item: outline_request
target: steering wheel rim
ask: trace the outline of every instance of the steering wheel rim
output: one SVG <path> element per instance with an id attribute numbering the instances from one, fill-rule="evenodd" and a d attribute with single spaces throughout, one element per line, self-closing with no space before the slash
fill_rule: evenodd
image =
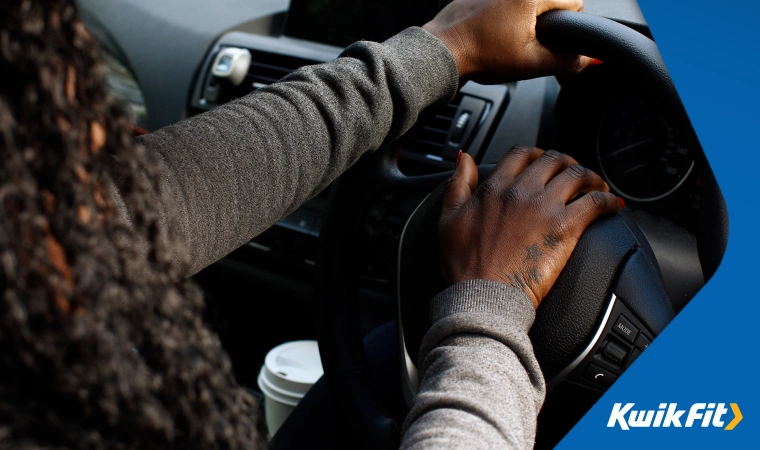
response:
<path id="1" fill-rule="evenodd" d="M 322 229 L 318 260 L 318 295 L 315 303 L 318 340 L 328 388 L 346 429 L 351 431 L 355 443 L 363 448 L 396 448 L 399 442 L 399 427 L 395 420 L 384 408 L 370 382 L 359 323 L 357 269 L 354 263 L 360 256 L 359 246 L 355 245 L 362 223 L 361 214 L 343 214 L 342 211 L 366 211 L 372 199 L 391 189 L 415 192 L 423 196 L 450 177 L 451 173 L 411 177 L 404 176 L 396 167 L 396 149 L 387 148 L 363 158 L 336 182 L 330 200 L 329 213 Z M 538 38 L 548 47 L 594 57 L 613 64 L 624 64 L 633 70 L 649 85 L 655 87 L 665 103 L 685 125 L 684 130 L 692 130 L 687 116 L 654 42 L 628 27 L 601 17 L 566 11 L 553 11 L 540 16 L 537 23 Z M 707 208 L 726 209 L 716 185 L 717 198 L 702 200 Z M 704 253 L 722 253 L 726 245 L 720 243 Z M 708 165 L 708 170 L 702 183 L 715 183 Z"/>

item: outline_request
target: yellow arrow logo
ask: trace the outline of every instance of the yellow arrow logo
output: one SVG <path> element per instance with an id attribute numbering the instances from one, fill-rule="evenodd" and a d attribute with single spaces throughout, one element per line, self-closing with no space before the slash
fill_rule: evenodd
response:
<path id="1" fill-rule="evenodd" d="M 743 417 L 737 403 L 731 403 L 730 405 L 733 412 L 735 416 L 733 420 L 725 427 L 725 430 L 733 430 L 738 423 L 742 421 Z"/>

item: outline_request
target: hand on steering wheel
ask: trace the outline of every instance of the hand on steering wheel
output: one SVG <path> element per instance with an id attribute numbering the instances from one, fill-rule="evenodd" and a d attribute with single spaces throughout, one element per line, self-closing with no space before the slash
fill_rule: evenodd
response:
<path id="1" fill-rule="evenodd" d="M 456 59 L 460 77 L 483 83 L 500 83 L 557 74 L 579 72 L 591 63 L 592 59 L 587 57 L 552 51 L 540 43 L 536 35 L 537 17 L 550 10 L 583 11 L 583 0 L 456 0 L 445 8 L 431 21 L 422 27 L 444 42 Z"/>
<path id="2" fill-rule="evenodd" d="M 562 273 L 557 275 L 564 262 L 548 262 L 554 273 L 547 273 L 539 284 L 543 306 L 537 312 L 530 338 L 550 389 L 567 379 L 597 391 L 606 389 L 583 382 L 582 373 L 605 341 L 602 333 L 609 332 L 617 313 L 640 318 L 641 329 L 647 328 L 655 338 L 675 316 L 648 241 L 625 212 L 593 222 L 578 240 L 585 223 L 602 212 L 587 211 L 585 220 L 578 208 L 583 198 L 565 202 L 549 190 L 571 164 L 557 167 L 543 184 L 529 184 L 530 177 L 519 175 L 529 168 L 529 162 L 509 174 L 510 161 L 501 162 L 495 184 L 487 184 L 483 193 L 475 193 L 477 182 L 469 156 L 464 155 L 457 177 L 467 186 L 464 194 L 450 202 L 444 232 L 453 235 L 444 246 L 445 260 L 456 262 L 452 253 L 457 252 L 467 261 L 487 250 L 495 255 L 488 267 L 518 267 L 511 272 L 502 269 L 501 276 L 513 273 L 525 264 L 526 246 L 542 242 L 543 234 L 551 230 L 555 216 L 565 220 L 564 252 L 546 252 L 540 257 L 562 260 L 575 248 Z M 356 164 L 332 191 L 329 217 L 320 233 L 321 285 L 316 308 L 322 361 L 333 398 L 347 427 L 357 435 L 356 448 L 393 448 L 398 445 L 398 426 L 381 405 L 379 393 L 366 381 L 371 378 L 365 362 L 360 322 L 358 259 L 367 252 L 360 230 L 369 205 L 385 194 L 403 192 L 421 199 L 405 226 L 398 247 L 397 269 L 398 300 L 404 392 L 408 399 L 417 391 L 411 373 L 429 325 L 429 301 L 444 288 L 440 267 L 440 247 L 435 230 L 441 221 L 444 184 L 450 175 L 406 176 L 399 172 L 394 153 L 381 151 Z M 551 11 L 536 20 L 536 34 L 550 48 L 601 58 L 608 67 L 618 66 L 637 76 L 646 86 L 654 90 L 666 106 L 690 129 L 683 107 L 654 42 L 626 26 L 604 18 L 568 11 Z M 471 4 L 477 6 L 458 15 L 448 13 L 433 22 L 456 25 L 471 17 L 481 5 L 538 4 L 531 0 L 456 0 L 452 5 Z M 545 66 L 526 64 L 522 58 L 514 70 L 504 74 L 504 78 L 539 75 Z M 500 194 L 513 184 L 523 186 L 519 203 L 506 203 Z M 529 222 L 517 230 L 503 211 L 515 211 Z M 509 42 L 504 38 L 503 46 L 532 45 L 532 30 L 526 40 Z M 475 72 L 467 73 L 466 63 L 460 57 L 460 76 L 478 76 Z M 722 210 L 703 198 L 701 207 L 707 211 Z M 483 179 L 494 171 L 490 165 L 477 168 Z M 478 265 L 464 265 L 461 273 L 453 264 L 448 270 L 458 275 Z M 487 272 L 472 272 L 464 276 L 497 277 Z M 502 58 L 499 47 L 490 49 L 492 58 Z M 480 217 L 475 221 L 456 211 L 467 211 Z M 718 190 L 707 164 L 706 179 Z M 383 254 L 388 247 L 385 240 L 375 247 Z M 504 15 L 499 12 L 499 27 L 507 27 Z M 713 235 L 706 233 L 699 243 L 709 242 Z M 610 212 L 620 209 L 611 198 Z M 425 29 L 441 37 L 430 23 Z M 552 291 L 542 298 L 553 282 Z M 539 10 L 527 8 L 529 15 Z M 448 283 L 458 280 L 449 275 Z M 724 245 L 714 250 L 723 253 Z M 483 226 L 473 225 L 483 219 Z M 492 240 L 478 238 L 478 233 Z"/>
<path id="3" fill-rule="evenodd" d="M 622 208 L 618 199 L 599 175 L 581 166 L 570 156 L 551 150 L 545 152 L 539 149 L 518 146 L 511 149 L 495 168 L 493 174 L 478 187 L 478 170 L 470 155 L 463 154 L 456 171 L 446 187 L 439 227 L 439 241 L 441 249 L 444 280 L 449 284 L 471 279 L 487 279 L 511 285 L 524 291 L 537 307 L 552 287 L 566 264 L 584 230 L 600 215 L 616 213 Z"/>

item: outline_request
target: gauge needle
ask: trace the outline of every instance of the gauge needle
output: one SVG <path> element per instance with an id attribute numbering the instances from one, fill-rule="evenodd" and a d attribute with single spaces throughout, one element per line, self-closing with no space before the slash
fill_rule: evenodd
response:
<path id="1" fill-rule="evenodd" d="M 636 166 L 635 166 L 626 170 L 624 173 L 626 175 L 630 173 L 643 168 L 648 167 L 648 164 L 641 164 Z"/>
<path id="2" fill-rule="evenodd" d="M 608 154 L 606 157 L 607 158 L 613 157 L 619 154 L 637 147 L 646 143 L 650 142 L 654 140 L 654 136 L 624 147 L 614 151 Z"/>

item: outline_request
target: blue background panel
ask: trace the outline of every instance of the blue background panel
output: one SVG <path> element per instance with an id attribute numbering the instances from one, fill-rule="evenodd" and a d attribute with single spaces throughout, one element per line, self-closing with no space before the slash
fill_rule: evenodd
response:
<path id="1" fill-rule="evenodd" d="M 638 0 L 677 87 L 728 204 L 730 227 L 728 251 L 716 275 L 652 345 L 603 397 L 561 443 L 560 448 L 572 448 L 620 445 L 631 448 L 760 448 L 759 396 L 760 372 L 760 230 L 758 214 L 760 191 L 760 115 L 758 111 L 760 104 L 760 3 L 748 0 L 716 2 L 700 0 Z M 657 409 L 659 403 L 679 402 L 679 408 L 686 409 L 696 402 L 737 402 L 745 419 L 732 431 L 710 428 L 642 428 L 625 431 L 605 427 L 615 402 L 636 403 L 635 409 Z"/>

